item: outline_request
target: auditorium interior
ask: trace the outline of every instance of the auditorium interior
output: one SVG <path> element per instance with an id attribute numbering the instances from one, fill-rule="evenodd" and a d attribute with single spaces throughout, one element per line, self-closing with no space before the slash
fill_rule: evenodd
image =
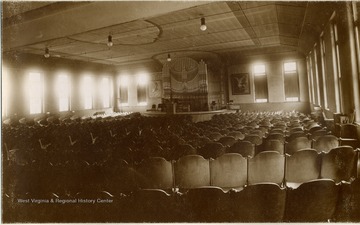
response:
<path id="1" fill-rule="evenodd" d="M 83 1 L 2 1 L 2 68 L 1 72 L 2 118 L 2 180 L 2 223 L 158 222 L 360 222 L 360 1 Z"/>

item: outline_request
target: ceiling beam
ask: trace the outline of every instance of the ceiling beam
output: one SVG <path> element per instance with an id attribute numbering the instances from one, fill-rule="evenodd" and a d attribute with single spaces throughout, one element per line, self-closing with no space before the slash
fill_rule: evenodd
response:
<path id="1" fill-rule="evenodd" d="M 232 10 L 235 16 L 241 25 L 245 30 L 251 38 L 255 45 L 261 45 L 261 43 L 258 38 L 256 34 L 246 16 L 242 10 L 240 4 L 237 2 L 227 2 L 228 7 Z"/>

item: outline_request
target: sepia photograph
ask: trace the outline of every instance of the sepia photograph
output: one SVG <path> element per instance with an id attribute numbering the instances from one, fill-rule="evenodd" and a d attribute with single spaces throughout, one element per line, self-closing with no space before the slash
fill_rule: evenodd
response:
<path id="1" fill-rule="evenodd" d="M 360 223 L 360 1 L 151 1 L 30 1 L 2 0 L 1 5 L 1 200 L 1 223 L 225 223 Z"/>

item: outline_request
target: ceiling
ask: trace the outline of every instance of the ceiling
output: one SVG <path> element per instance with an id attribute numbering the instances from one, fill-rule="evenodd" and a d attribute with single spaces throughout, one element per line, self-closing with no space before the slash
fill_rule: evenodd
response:
<path id="1" fill-rule="evenodd" d="M 296 52 L 305 55 L 315 43 L 338 3 L 334 2 L 299 2 L 219 1 L 212 2 L 200 1 L 158 1 L 124 2 L 120 1 L 104 2 L 97 1 L 85 2 L 12 2 L 4 1 L 3 6 L 3 27 L 2 31 L 3 43 L 3 52 L 14 54 L 26 53 L 43 55 L 46 47 L 50 50 L 51 57 L 59 57 L 67 59 L 114 65 L 124 65 L 166 60 L 168 53 L 171 57 L 188 56 L 193 56 L 197 58 L 217 57 L 223 59 L 241 55 L 267 54 L 273 52 Z M 207 30 L 202 32 L 199 28 L 201 16 L 206 19 Z M 107 46 L 108 35 L 112 35 L 114 46 Z"/>

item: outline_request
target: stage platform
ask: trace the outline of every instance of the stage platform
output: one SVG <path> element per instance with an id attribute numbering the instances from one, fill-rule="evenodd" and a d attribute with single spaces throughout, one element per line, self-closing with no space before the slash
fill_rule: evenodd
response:
<path id="1" fill-rule="evenodd" d="M 156 111 L 152 111 L 142 112 L 141 114 L 144 116 L 159 116 L 180 115 L 189 115 L 192 117 L 192 121 L 194 122 L 198 122 L 210 120 L 214 115 L 221 114 L 230 113 L 234 113 L 237 111 L 235 110 L 229 110 L 223 109 L 225 110 L 206 111 L 196 112 L 177 112 L 173 114 L 171 114 L 164 112 Z"/>

